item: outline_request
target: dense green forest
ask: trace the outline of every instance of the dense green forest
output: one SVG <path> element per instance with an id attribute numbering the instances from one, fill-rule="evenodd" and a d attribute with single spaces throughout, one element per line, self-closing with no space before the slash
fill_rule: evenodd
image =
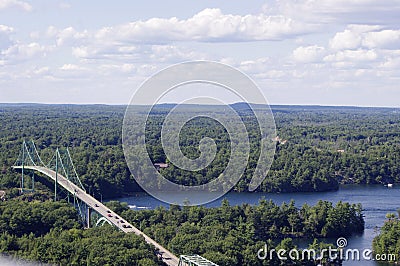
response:
<path id="1" fill-rule="evenodd" d="M 388 213 L 386 216 L 387 219 L 382 227 L 378 236 L 374 238 L 373 243 L 373 250 L 375 255 L 380 256 L 384 256 L 387 261 L 396 262 L 396 264 L 400 262 L 400 219 L 393 213 Z M 400 215 L 400 210 L 398 210 L 398 214 Z"/>
<path id="2" fill-rule="evenodd" d="M 330 202 L 320 201 L 314 206 L 305 205 L 300 208 L 295 207 L 295 202 L 285 203 L 279 206 L 270 201 L 263 199 L 255 206 L 245 204 L 238 206 L 230 206 L 228 200 L 223 200 L 220 208 L 207 208 L 199 206 L 187 206 L 181 207 L 172 205 L 168 210 L 162 207 L 152 210 L 135 211 L 128 208 L 126 204 L 115 201 L 108 202 L 109 207 L 120 214 L 158 242 L 176 254 L 200 254 L 221 266 L 226 265 L 280 265 L 281 261 L 274 255 L 272 259 L 264 260 L 258 259 L 256 255 L 258 250 L 267 244 L 269 248 L 283 248 L 287 250 L 298 248 L 295 243 L 295 238 L 302 238 L 313 239 L 317 237 L 331 237 L 348 236 L 364 232 L 364 221 L 360 205 L 338 202 L 335 207 Z M 295 261 L 284 261 L 285 265 L 293 263 L 304 263 L 300 265 L 312 265 L 319 264 L 311 260 Z M 309 247 L 318 250 L 327 246 L 315 240 Z"/>
<path id="3" fill-rule="evenodd" d="M 305 205 L 298 209 L 293 202 L 278 206 L 271 201 L 261 200 L 255 207 L 247 204 L 239 206 L 230 206 L 228 201 L 224 200 L 221 207 L 216 208 L 171 206 L 167 209 L 161 207 L 154 210 L 133 211 L 128 208 L 127 204 L 114 201 L 106 203 L 109 207 L 177 255 L 184 254 L 200 254 L 222 266 L 243 265 L 277 265 L 281 263 L 276 254 L 266 260 L 257 259 L 257 252 L 267 244 L 269 248 L 286 249 L 298 248 L 293 239 L 300 238 L 313 239 L 317 237 L 330 237 L 349 236 L 356 233 L 363 233 L 364 223 L 360 205 L 338 202 L 334 207 L 331 202 L 321 201 L 314 206 Z M 101 227 L 86 229 L 82 228 L 76 211 L 73 206 L 64 201 L 56 202 L 49 200 L 35 200 L 41 197 L 38 191 L 34 197 L 19 196 L 0 203 L 0 252 L 29 260 L 61 265 L 162 265 L 155 252 L 142 238 L 133 234 L 125 234 L 107 224 Z M 327 257 L 317 261 L 299 258 L 298 261 L 285 261 L 285 263 L 303 263 L 300 265 L 315 265 L 324 261 L 328 266 Z M 315 240 L 309 246 L 317 251 L 330 245 Z"/>
<path id="4" fill-rule="evenodd" d="M 270 172 L 258 190 L 272 192 L 315 191 L 337 190 L 340 183 L 358 183 L 367 184 L 400 182 L 400 166 L 397 162 L 400 154 L 399 110 L 391 108 L 322 107 L 300 106 L 272 106 L 277 128 L 276 154 Z M 0 119 L 2 126 L 0 133 L 0 187 L 20 187 L 18 176 L 11 168 L 19 153 L 23 139 L 33 139 L 39 148 L 43 159 L 50 159 L 51 151 L 57 147 L 69 146 L 77 170 L 88 192 L 98 198 L 117 197 L 140 190 L 126 164 L 121 143 L 121 132 L 125 106 L 87 105 L 70 105 L 0 104 Z M 167 168 L 161 170 L 166 177 L 178 183 L 190 185 L 203 183 L 217 177 L 225 168 L 230 153 L 228 132 L 218 123 L 208 118 L 199 118 L 188 122 L 181 131 L 180 140 L 182 152 L 190 158 L 196 158 L 199 154 L 198 146 L 200 139 L 206 136 L 215 139 L 218 148 L 215 160 L 207 167 L 194 173 L 176 168 L 172 164 Z M 253 115 L 246 104 L 232 105 L 241 116 L 249 133 L 251 150 L 249 161 L 243 177 L 234 189 L 238 191 L 246 191 L 258 158 L 260 134 Z M 160 142 L 160 125 L 172 106 L 159 106 L 149 118 L 146 134 L 147 149 L 154 163 L 167 161 Z M 187 112 L 218 111 L 218 107 L 187 106 Z M 138 107 L 138 115 L 142 115 Z"/>
<path id="5" fill-rule="evenodd" d="M 37 200 L 29 202 L 27 197 L 20 196 L 0 203 L 0 252 L 8 255 L 26 259 L 32 261 L 36 261 L 58 265 L 113 265 L 117 266 L 126 265 L 154 266 L 163 264 L 157 257 L 153 248 L 140 237 L 133 234 L 125 234 L 107 225 L 102 227 L 87 229 L 83 229 L 78 217 L 78 212 L 73 206 L 66 202 L 41 201 Z"/>

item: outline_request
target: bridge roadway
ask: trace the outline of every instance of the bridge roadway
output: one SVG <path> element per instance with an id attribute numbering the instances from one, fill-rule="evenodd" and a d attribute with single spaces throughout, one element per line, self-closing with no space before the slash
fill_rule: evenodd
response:
<path id="1" fill-rule="evenodd" d="M 179 264 L 179 259 L 169 251 L 131 224 L 122 218 L 114 212 L 110 210 L 104 205 L 93 197 L 88 194 L 83 190 L 65 177 L 57 173 L 57 183 L 81 200 L 87 204 L 91 208 L 109 221 L 114 225 L 121 230 L 126 233 L 134 233 L 137 235 L 144 237 L 145 241 L 153 246 L 158 249 L 158 253 L 161 258 L 163 262 L 170 266 L 175 266 Z M 55 181 L 56 177 L 56 172 L 52 170 L 45 167 L 37 166 L 24 166 L 24 169 L 28 169 L 32 170 L 37 171 L 49 177 Z M 14 169 L 22 169 L 22 166 L 13 166 Z M 130 228 L 122 227 L 122 225 L 130 226 Z M 122 220 L 125 223 L 121 223 Z"/>

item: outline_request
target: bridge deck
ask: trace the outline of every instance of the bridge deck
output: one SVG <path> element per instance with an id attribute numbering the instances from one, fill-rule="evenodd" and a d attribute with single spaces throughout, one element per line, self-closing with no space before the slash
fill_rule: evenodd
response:
<path id="1" fill-rule="evenodd" d="M 87 204 L 91 208 L 109 221 L 114 225 L 121 230 L 126 233 L 135 233 L 136 235 L 143 236 L 146 242 L 154 246 L 158 250 L 163 262 L 170 266 L 175 266 L 179 264 L 179 259 L 169 251 L 131 224 L 122 218 L 114 212 L 110 210 L 103 204 L 87 193 L 79 187 L 65 177 L 57 173 L 57 183 L 81 200 Z M 24 169 L 28 169 L 32 170 L 37 171 L 49 177 L 55 181 L 56 177 L 56 172 L 52 170 L 45 167 L 37 166 L 24 166 Z M 22 169 L 22 166 L 13 166 L 14 169 Z M 130 228 L 126 228 L 122 227 L 123 224 L 132 226 Z M 109 217 L 110 214 L 113 217 Z M 121 223 L 122 220 L 125 223 Z"/>

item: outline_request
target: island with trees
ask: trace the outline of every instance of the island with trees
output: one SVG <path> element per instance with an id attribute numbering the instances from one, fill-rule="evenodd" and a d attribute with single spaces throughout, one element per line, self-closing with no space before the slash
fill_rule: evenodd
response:
<path id="1" fill-rule="evenodd" d="M 385 222 L 383 226 L 380 230 L 379 235 L 374 238 L 373 243 L 373 249 L 375 256 L 383 257 L 389 262 L 398 264 L 400 261 L 400 221 L 399 217 L 400 213 L 400 209 L 397 210 L 398 214 L 390 213 L 386 215 L 387 220 Z"/>
<path id="2" fill-rule="evenodd" d="M 321 237 L 331 237 L 348 236 L 364 232 L 364 223 L 361 205 L 339 202 L 335 205 L 326 201 L 320 201 L 314 206 L 305 205 L 300 208 L 296 207 L 294 201 L 279 206 L 270 201 L 262 199 L 258 205 L 252 206 L 246 204 L 239 206 L 230 206 L 227 200 L 223 201 L 221 207 L 209 208 L 194 206 L 179 207 L 172 204 L 168 210 L 162 207 L 151 210 L 136 211 L 129 209 L 126 203 L 111 201 L 106 205 L 177 255 L 184 254 L 200 254 L 221 266 L 236 265 L 276 265 L 281 262 L 275 254 L 269 261 L 260 260 L 257 256 L 257 251 L 267 245 L 271 248 L 285 248 L 289 250 L 297 247 L 294 240 L 299 238 L 308 239 L 312 248 L 320 249 L 329 245 L 316 240 Z M 65 201 L 55 202 L 36 192 L 34 197 L 18 196 L 0 203 L 0 252 L 9 256 L 45 263 L 60 265 L 163 265 L 155 250 L 137 235 L 123 233 L 107 224 L 85 230 L 79 220 L 78 214 L 74 207 Z M 307 258 L 296 261 L 305 265 L 315 265 L 322 262 Z M 325 265 L 330 265 L 326 257 Z"/>

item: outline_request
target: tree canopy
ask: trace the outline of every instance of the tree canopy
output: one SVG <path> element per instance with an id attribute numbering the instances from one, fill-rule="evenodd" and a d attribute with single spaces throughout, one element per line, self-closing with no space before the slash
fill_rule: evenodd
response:
<path id="1" fill-rule="evenodd" d="M 317 191 L 336 190 L 340 183 L 372 184 L 379 183 L 383 184 L 399 182 L 400 174 L 400 167 L 396 160 L 400 155 L 400 136 L 398 130 L 400 119 L 396 108 L 319 107 L 300 106 L 272 106 L 277 127 L 276 150 L 275 159 L 267 177 L 257 191 L 274 192 Z M 140 190 L 126 164 L 121 143 L 121 130 L 125 106 L 87 105 L 14 105 L 0 104 L 0 119 L 2 123 L 0 134 L 0 187 L 16 187 L 20 185 L 16 174 L 11 168 L 19 153 L 23 139 L 33 139 L 37 145 L 44 160 L 50 159 L 53 148 L 68 146 L 79 174 L 88 192 L 98 198 L 117 197 Z M 214 138 L 218 149 L 216 156 L 210 165 L 204 169 L 193 172 L 182 170 L 172 164 L 160 170 L 167 178 L 177 183 L 188 185 L 201 184 L 218 177 L 226 166 L 230 155 L 229 136 L 223 126 L 217 122 L 208 118 L 202 117 L 189 121 L 180 132 L 180 143 L 183 154 L 192 159 L 199 156 L 198 142 L 204 137 Z M 247 167 L 242 178 L 234 188 L 237 191 L 246 191 L 258 160 L 260 133 L 253 114 L 245 105 L 233 105 L 245 123 L 250 139 L 250 155 Z M 162 122 L 172 106 L 159 106 L 150 116 L 147 125 L 146 136 L 147 150 L 153 162 L 168 162 L 163 150 L 160 138 Z M 186 111 L 199 114 L 207 109 L 209 113 L 218 111 L 219 107 L 188 106 Z M 143 115 L 138 108 L 138 115 Z"/>

